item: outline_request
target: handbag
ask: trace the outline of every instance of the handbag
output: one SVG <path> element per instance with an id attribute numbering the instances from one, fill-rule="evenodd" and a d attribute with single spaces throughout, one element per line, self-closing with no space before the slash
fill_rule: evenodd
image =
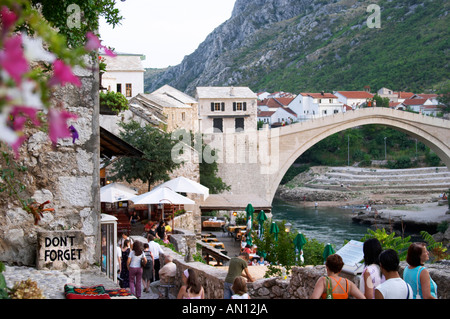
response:
<path id="1" fill-rule="evenodd" d="M 142 258 L 141 256 L 141 267 L 145 267 L 146 263 L 147 265 L 147 261 L 144 257 L 143 259 L 144 255 L 144 253 Z"/>
<path id="2" fill-rule="evenodd" d="M 327 287 L 326 290 L 326 298 L 324 299 L 333 299 L 332 289 L 331 280 L 327 275 L 325 278 Z"/>

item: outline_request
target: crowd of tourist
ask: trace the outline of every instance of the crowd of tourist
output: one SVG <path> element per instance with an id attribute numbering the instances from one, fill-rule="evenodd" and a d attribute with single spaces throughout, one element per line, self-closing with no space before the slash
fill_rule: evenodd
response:
<path id="1" fill-rule="evenodd" d="M 424 264 L 429 258 L 429 253 L 424 243 L 415 243 L 411 244 L 408 250 L 406 259 L 408 266 L 403 270 L 403 279 L 399 273 L 399 266 L 400 262 L 398 254 L 394 249 L 388 249 L 383 251 L 380 242 L 374 238 L 366 241 L 363 247 L 365 266 L 361 275 L 359 288 L 353 283 L 339 276 L 344 264 L 341 257 L 336 254 L 331 255 L 327 257 L 325 265 L 326 265 L 327 276 L 322 277 L 317 281 L 313 292 L 311 296 L 312 299 L 347 299 L 350 295 L 355 298 L 360 299 L 437 299 L 437 286 L 424 266 Z"/>
<path id="2" fill-rule="evenodd" d="M 424 265 L 429 258 L 429 253 L 424 243 L 412 243 L 408 250 L 406 259 L 408 266 L 404 269 L 402 278 L 399 273 L 400 260 L 397 252 L 391 249 L 383 250 L 378 239 L 373 238 L 366 241 L 363 246 L 364 260 L 364 266 L 358 287 L 351 281 L 339 275 L 344 265 L 342 258 L 337 254 L 333 254 L 327 257 L 325 264 L 327 275 L 319 278 L 310 297 L 312 299 L 346 299 L 351 297 L 358 299 L 437 299 L 437 286 Z M 165 264 L 161 268 L 160 255 L 163 251 L 160 245 L 155 242 L 155 238 L 165 238 L 164 223 L 159 228 L 154 225 L 148 232 L 148 244 L 133 240 L 124 234 L 118 244 L 120 248 L 119 257 L 121 258 L 119 278 L 121 287 L 128 288 L 137 298 L 141 298 L 142 286 L 145 293 L 151 291 L 158 292 L 162 296 L 158 288 L 162 285 L 170 285 L 175 286 L 176 267 L 171 256 L 165 256 Z M 224 283 L 224 299 L 250 299 L 247 289 L 247 282 L 254 282 L 247 266 L 252 265 L 250 256 L 252 252 L 248 246 L 240 250 L 239 256 L 230 259 L 227 273 Z M 196 271 L 192 269 L 186 269 L 182 274 L 182 285 L 177 295 L 177 299 L 205 299 L 205 292 L 200 282 Z"/>

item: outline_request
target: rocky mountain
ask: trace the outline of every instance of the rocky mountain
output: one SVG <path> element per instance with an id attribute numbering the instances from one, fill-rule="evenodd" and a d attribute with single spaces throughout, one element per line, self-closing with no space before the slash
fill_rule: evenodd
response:
<path id="1" fill-rule="evenodd" d="M 267 90 L 271 91 L 282 90 L 297 93 L 304 91 L 361 90 L 368 84 L 373 91 L 383 87 L 406 91 L 421 91 L 441 87 L 448 79 L 450 38 L 448 9 L 450 2 L 434 0 L 244 0 L 236 0 L 231 18 L 215 29 L 193 53 L 185 57 L 181 64 L 158 73 L 145 82 L 145 88 L 148 93 L 166 84 L 193 95 L 196 86 L 232 85 L 237 86 L 248 86 L 255 91 Z M 367 9 L 372 3 L 380 7 L 380 28 L 369 27 L 376 12 Z"/>

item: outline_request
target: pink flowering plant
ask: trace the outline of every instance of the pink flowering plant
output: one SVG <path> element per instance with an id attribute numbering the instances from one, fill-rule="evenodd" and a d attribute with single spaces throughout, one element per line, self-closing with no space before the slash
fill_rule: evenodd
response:
<path id="1" fill-rule="evenodd" d="M 24 200 L 21 195 L 25 188 L 19 178 L 27 169 L 16 161 L 19 156 L 19 148 L 28 139 L 26 127 L 35 127 L 47 133 L 52 144 L 56 145 L 58 139 L 71 137 L 74 144 L 78 136 L 76 125 L 77 115 L 65 110 L 60 103 L 51 103 L 52 93 L 56 88 L 68 85 L 81 87 L 82 83 L 73 71 L 74 66 L 87 67 L 83 60 L 89 55 L 98 69 L 98 50 L 102 48 L 106 55 L 114 56 L 114 52 L 102 45 L 96 33 L 85 29 L 98 30 L 98 15 L 105 15 L 108 21 L 115 21 L 116 25 L 120 19 L 114 5 L 114 0 L 87 1 L 83 0 L 1 0 L 0 5 L 0 177 L 0 192 L 6 192 L 19 201 L 23 209 L 35 217 L 35 225 L 42 215 L 42 211 L 51 210 L 44 207 L 45 203 L 39 204 L 30 199 Z M 75 4 L 84 10 L 84 22 L 82 28 L 71 31 L 64 26 L 65 21 L 60 21 L 70 4 Z M 14 151 L 14 160 L 8 153 L 2 145 L 6 145 Z M 39 12 L 35 7 L 39 5 Z"/>
<path id="2" fill-rule="evenodd" d="M 103 49 L 107 55 L 115 56 L 111 50 L 102 45 L 97 35 L 90 31 L 86 32 L 84 45 L 68 46 L 66 36 L 56 31 L 33 6 L 36 1 L 22 0 L 18 1 L 4 0 L 0 8 L 0 142 L 9 145 L 14 151 L 17 158 L 19 146 L 27 139 L 24 129 L 28 124 L 47 131 L 51 142 L 56 145 L 58 138 L 73 137 L 76 130 L 74 125 L 69 126 L 68 121 L 75 121 L 77 117 L 62 108 L 54 107 L 50 104 L 52 90 L 57 87 L 68 85 L 81 86 L 81 81 L 71 70 L 78 65 L 84 68 L 83 57 L 90 54 L 94 59 L 98 59 L 97 49 Z"/>

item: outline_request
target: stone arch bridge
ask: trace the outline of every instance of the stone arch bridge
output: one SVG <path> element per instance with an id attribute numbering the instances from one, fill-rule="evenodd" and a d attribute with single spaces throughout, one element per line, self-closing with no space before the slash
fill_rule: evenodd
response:
<path id="1" fill-rule="evenodd" d="M 450 168 L 450 121 L 408 112 L 384 108 L 364 108 L 344 113 L 340 113 L 278 128 L 260 130 L 256 132 L 224 133 L 219 137 L 215 134 L 214 147 L 219 149 L 218 166 L 219 170 L 218 174 L 231 188 L 229 192 L 234 195 L 246 195 L 251 203 L 252 195 L 263 199 L 271 204 L 276 191 L 284 175 L 297 158 L 316 143 L 335 133 L 354 127 L 371 124 L 386 125 L 406 133 L 422 142 L 429 147 L 438 155 L 448 168 Z"/>

